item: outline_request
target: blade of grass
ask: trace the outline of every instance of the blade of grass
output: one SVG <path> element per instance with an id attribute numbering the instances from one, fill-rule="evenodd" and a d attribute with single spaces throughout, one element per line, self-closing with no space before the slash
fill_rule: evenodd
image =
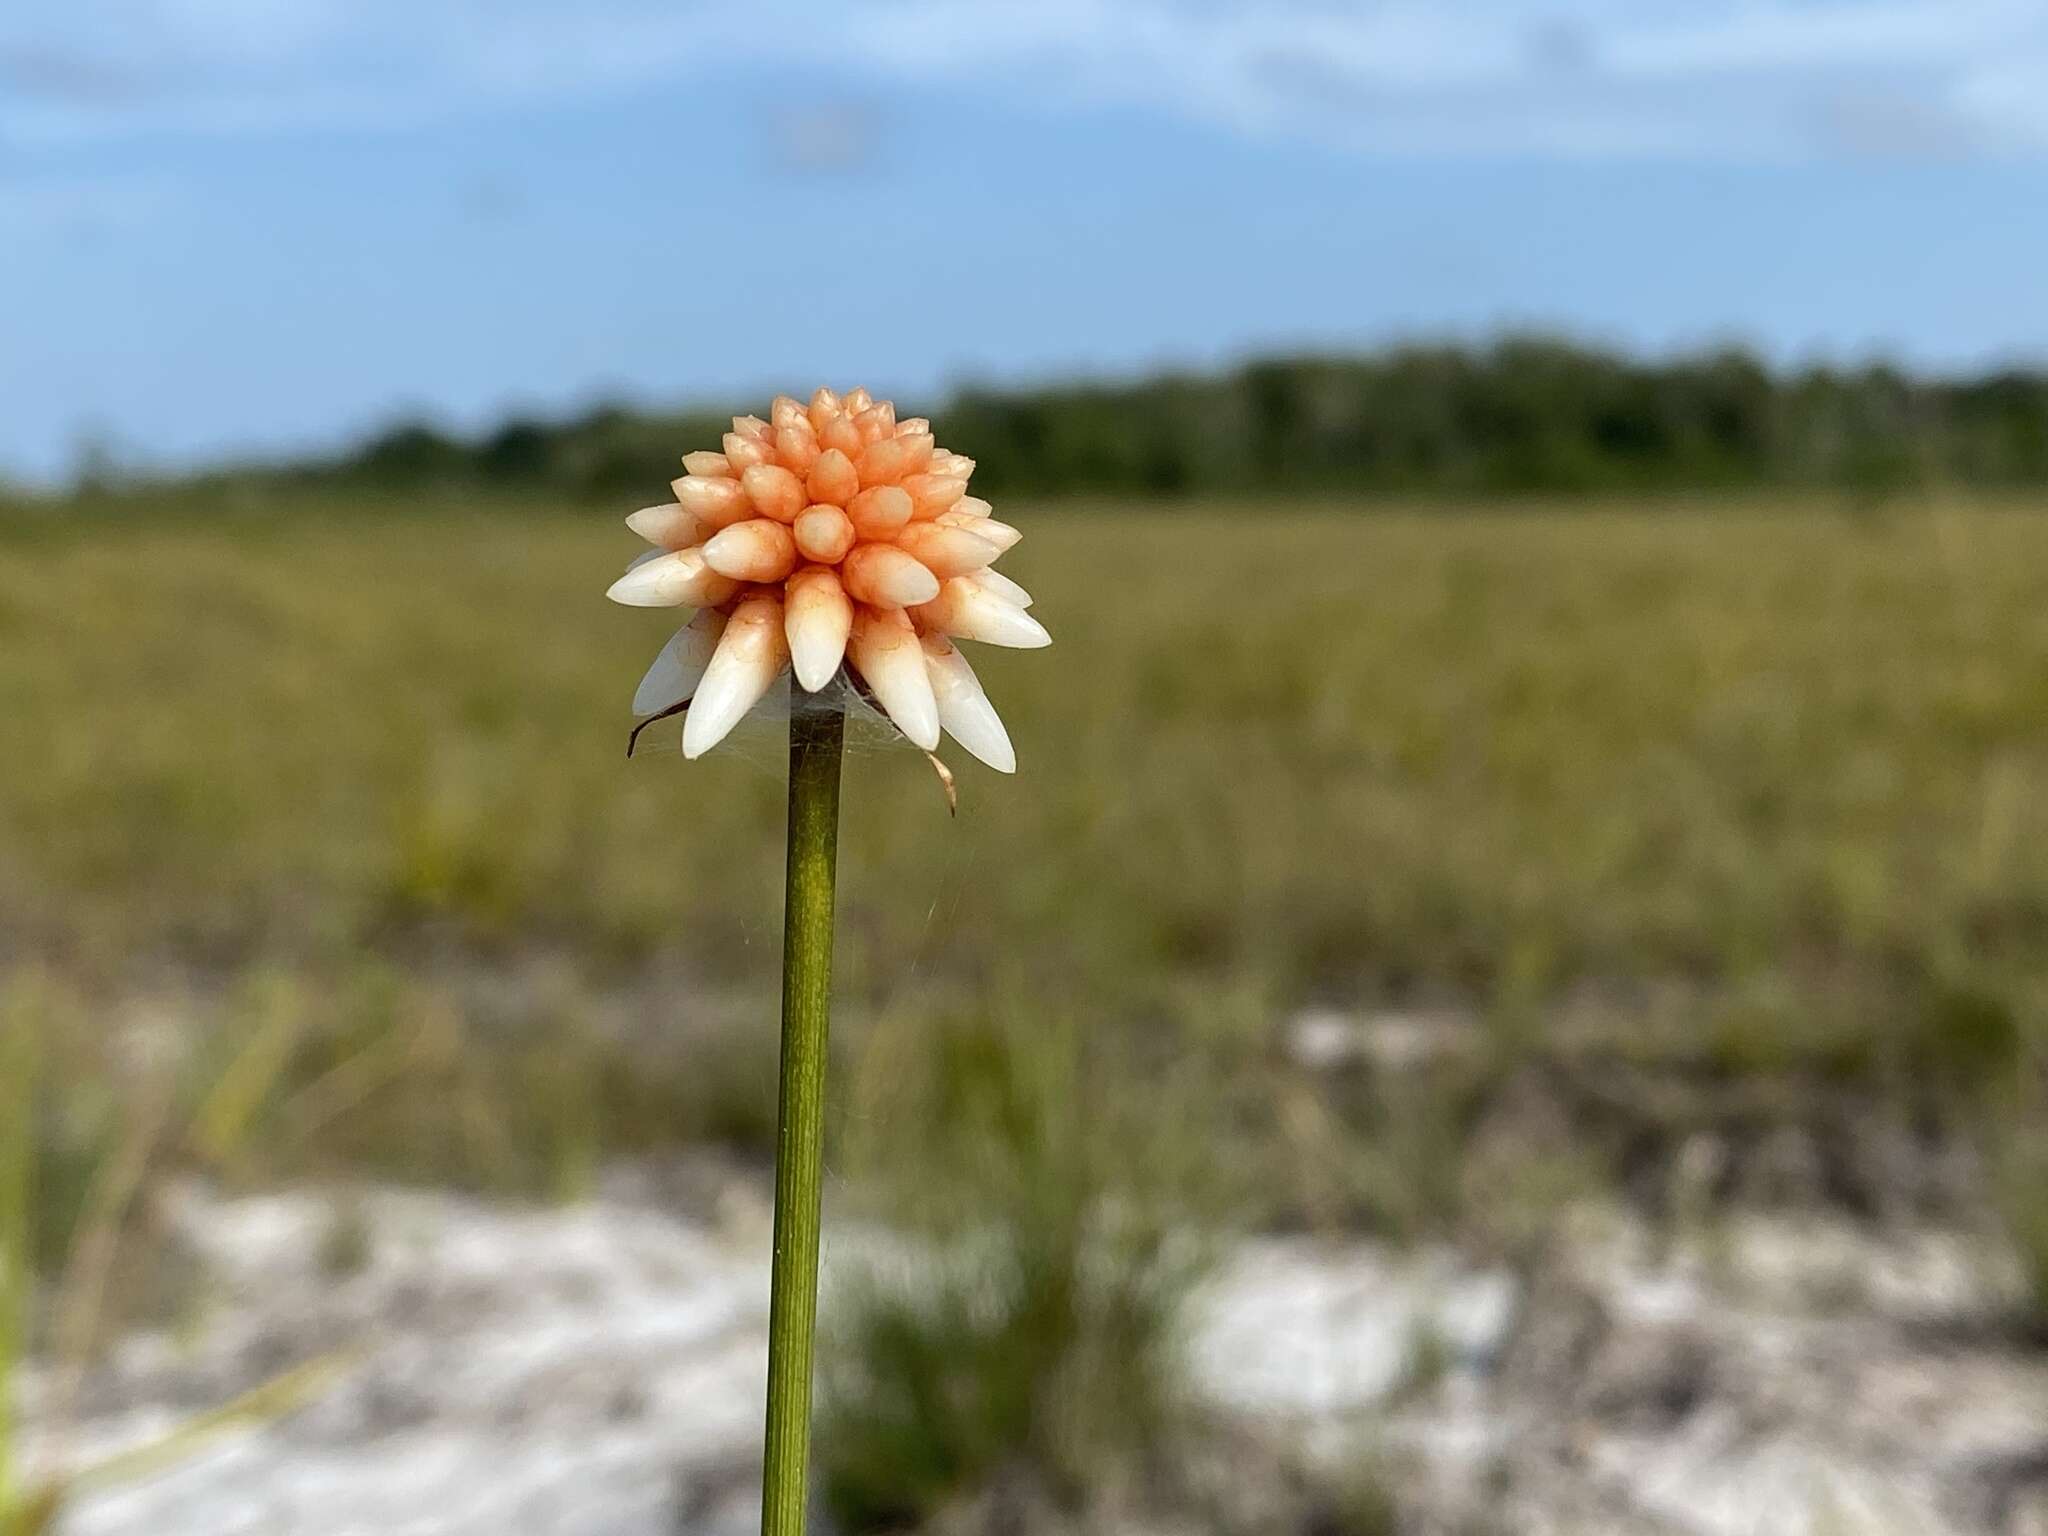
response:
<path id="1" fill-rule="evenodd" d="M 35 1031 L 26 1009 L 13 1009 L 10 1017 L 0 1017 L 0 1521 L 12 1527 L 22 1500 L 17 1467 L 16 1380 L 26 1345 L 27 1312 L 34 1281 L 34 1240 L 32 1216 L 35 1172 L 34 1094 L 39 1065 Z"/>
<path id="2" fill-rule="evenodd" d="M 318 1356 L 265 1381 L 212 1410 L 189 1419 L 156 1440 L 112 1456 L 85 1469 L 71 1481 L 75 1489 L 102 1488 L 143 1477 L 177 1463 L 204 1444 L 237 1427 L 262 1426 L 277 1422 L 306 1404 L 353 1365 L 362 1352 L 359 1347 L 349 1347 Z"/>
<path id="3" fill-rule="evenodd" d="M 193 1118 L 192 1136 L 195 1148 L 217 1167 L 226 1164 L 285 1075 L 300 1037 L 302 1017 L 297 1008 L 272 1006 L 218 1077 Z"/>
<path id="4" fill-rule="evenodd" d="M 170 1076 L 165 1072 L 152 1086 L 146 1102 L 132 1116 L 124 1141 L 95 1170 L 57 1292 L 56 1348 L 63 1369 L 50 1418 L 54 1433 L 61 1437 L 72 1423 L 77 1397 L 104 1312 L 106 1292 L 132 1205 L 147 1176 L 153 1152 L 159 1147 L 175 1096 Z M 61 1465 L 64 1459 L 60 1438 L 52 1463 Z"/>

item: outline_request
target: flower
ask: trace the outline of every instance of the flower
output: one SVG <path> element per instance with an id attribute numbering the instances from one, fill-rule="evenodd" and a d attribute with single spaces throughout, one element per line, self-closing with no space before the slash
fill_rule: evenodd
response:
<path id="1" fill-rule="evenodd" d="M 606 595 L 627 606 L 692 606 L 699 610 L 660 652 L 634 695 L 634 712 L 652 715 L 688 702 L 682 751 L 693 760 L 720 742 L 789 667 L 808 693 L 827 688 L 846 666 L 905 737 L 930 752 L 942 728 L 970 753 L 1003 773 L 1016 768 L 1012 743 L 955 639 L 1022 648 L 1045 647 L 1051 637 L 1027 611 L 1031 595 L 991 567 L 1022 535 L 966 491 L 975 461 L 939 448 L 926 419 L 896 420 L 894 407 L 857 388 L 841 398 L 821 387 L 807 404 L 778 396 L 767 419 L 737 416 L 719 451 L 686 453 L 673 502 L 636 511 L 626 525 L 656 547 L 636 560 Z"/>

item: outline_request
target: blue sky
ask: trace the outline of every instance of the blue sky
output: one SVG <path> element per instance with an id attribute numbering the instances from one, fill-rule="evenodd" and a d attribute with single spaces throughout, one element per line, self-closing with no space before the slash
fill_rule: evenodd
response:
<path id="1" fill-rule="evenodd" d="M 337 443 L 410 411 L 471 427 L 510 409 L 566 410 L 599 398 L 749 401 L 769 390 L 865 380 L 918 401 L 954 382 L 1207 363 L 1257 350 L 1547 326 L 1648 350 L 1741 338 L 1784 358 L 1888 353 L 1939 366 L 2048 357 L 2048 0 L 1583 0 L 1233 6 L 1196 0 L 940 0 L 696 6 L 671 0 L 11 0 L 0 18 L 0 474 L 56 476 L 89 440 L 152 464 Z"/>

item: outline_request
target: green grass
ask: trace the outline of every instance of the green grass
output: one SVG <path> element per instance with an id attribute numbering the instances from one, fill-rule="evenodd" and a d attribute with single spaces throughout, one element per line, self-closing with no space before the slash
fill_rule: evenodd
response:
<path id="1" fill-rule="evenodd" d="M 849 1164 L 872 1205 L 915 1249 L 838 1280 L 827 1319 L 818 1443 L 820 1487 L 837 1523 L 850 1531 L 920 1528 L 960 1500 L 1008 1483 L 1068 1511 L 1102 1514 L 1101 1503 L 1155 1476 L 1196 1430 L 1178 1371 L 1183 1307 L 1206 1258 L 1184 1229 L 1202 1183 L 1203 1143 L 1186 1102 L 1169 1116 L 1162 1084 L 1135 1095 L 1132 1075 L 1072 1025 L 1034 1014 L 1003 1019 L 968 1012 L 884 1031 L 873 1053 L 888 1069 L 863 1073 L 855 1086 Z"/>
<path id="2" fill-rule="evenodd" d="M 82 1465 L 22 1466 L 18 1441 L 16 1372 L 32 1354 L 51 1369 L 51 1388 L 36 1427 L 60 1440 L 73 1429 L 85 1375 L 110 1337 L 141 1317 L 165 1318 L 190 1307 L 193 1267 L 165 1236 L 149 1198 L 157 1175 L 176 1166 L 204 1173 L 225 1173 L 287 1064 L 290 1013 L 267 1008 L 228 1053 L 131 1050 L 128 1060 L 97 1070 L 76 1055 L 81 1038 L 91 1041 L 58 987 L 29 972 L 0 987 L 0 1536 L 30 1536 L 52 1527 L 65 1501 L 80 1488 L 171 1463 L 222 1427 L 276 1419 L 291 1411 L 331 1375 L 332 1357 L 303 1363 L 219 1407 L 171 1426 L 143 1444 Z"/>
<path id="3" fill-rule="evenodd" d="M 1670 503 L 1637 511 L 1521 507 L 1460 513 L 1246 506 L 1004 508 L 1028 533 L 1004 567 L 1039 593 L 1054 650 L 975 656 L 1023 760 L 1013 782 L 952 753 L 962 800 L 954 822 L 914 753 L 871 751 L 850 763 L 841 883 L 841 1011 L 853 1022 L 970 999 L 1022 997 L 1132 1039 L 1132 1060 L 1219 1060 L 1245 1095 L 1232 1123 L 1308 1165 L 1340 1214 L 1413 1197 L 1404 1167 L 1439 1170 L 1522 1053 L 1557 1048 L 1714 1082 L 1802 1082 L 1946 1103 L 2039 1049 L 2048 963 L 2048 519 L 1942 504 L 1857 520 L 1818 508 Z M 39 965 L 112 1043 L 139 1013 L 243 1032 L 252 986 L 302 1013 L 255 1158 L 266 1173 L 332 1158 L 569 1189 L 604 1151 L 703 1133 L 759 1144 L 772 1085 L 771 1020 L 782 856 L 779 742 L 685 766 L 672 750 L 625 762 L 626 702 L 667 621 L 604 603 L 601 589 L 636 547 L 611 513 L 452 505 L 354 508 L 312 500 L 143 516 L 43 515 L 0 528 L 0 966 Z M 1316 1135 L 1280 1136 L 1273 1026 L 1306 1001 L 1451 1004 L 1492 1022 L 1502 1055 L 1441 1090 L 1442 1114 L 1347 1174 Z M 1312 1122 L 1376 1135 L 1378 1100 L 1317 1089 Z"/>
<path id="4" fill-rule="evenodd" d="M 1007 781 L 957 754 L 958 819 L 912 751 L 868 749 L 849 763 L 842 853 L 832 1162 L 848 1196 L 931 1246 L 934 1261 L 841 1297 L 825 1380 L 820 1480 L 850 1529 L 923 1519 L 1010 1479 L 1073 1511 L 1109 1507 L 1187 1443 L 1171 1346 L 1192 1266 L 1170 1235 L 1221 1216 L 1408 1235 L 1450 1227 L 1511 1253 L 1544 1243 L 1556 1207 L 1602 1185 L 1691 1213 L 1674 1152 L 1704 1135 L 1724 1149 L 1738 1195 L 1746 1155 L 1789 1127 L 1812 1138 L 1828 1195 L 1874 1213 L 1935 1199 L 1884 1146 L 1975 1138 L 1985 1149 L 1977 1204 L 1999 1215 L 2024 1267 L 2029 1327 L 2048 1314 L 2040 1120 L 2048 995 L 2048 521 L 2016 508 L 1898 507 L 1877 518 L 1800 505 L 1673 503 L 1640 509 L 1004 508 L 1028 533 L 1004 567 L 1039 593 L 1054 650 L 974 658 L 1016 737 L 1023 771 Z M 671 621 L 606 605 L 601 590 L 635 548 L 611 509 L 346 506 L 310 499 L 0 521 L 0 1044 L 35 1051 L 37 1115 L 0 1116 L 0 1370 L 41 1332 L 83 1354 L 162 1283 L 114 1253 L 147 1251 L 141 1163 L 247 1182 L 369 1174 L 574 1196 L 608 1156 L 708 1138 L 762 1151 L 772 1143 L 784 749 L 775 732 L 686 766 L 666 725 L 638 761 L 622 757 L 631 689 Z M 1285 1020 L 1306 1005 L 1450 1010 L 1469 1019 L 1461 1048 L 1407 1071 L 1301 1069 L 1282 1047 Z M 89 1300 L 40 1325 L 23 1304 L 34 1269 Z M 1375 1473 L 1330 1518 L 1369 1531 L 1394 1518 Z M 321 1256 L 338 1273 L 362 1262 L 364 1235 L 340 1207 Z"/>

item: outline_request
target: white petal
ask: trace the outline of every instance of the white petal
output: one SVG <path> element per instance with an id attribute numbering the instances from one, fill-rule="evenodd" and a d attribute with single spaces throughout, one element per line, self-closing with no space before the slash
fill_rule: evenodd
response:
<path id="1" fill-rule="evenodd" d="M 751 505 L 739 480 L 714 477 L 684 476 L 671 481 L 671 488 L 679 505 L 698 519 L 701 527 L 708 532 L 753 515 Z"/>
<path id="2" fill-rule="evenodd" d="M 732 613 L 700 682 L 685 720 L 682 745 L 685 757 L 693 760 L 719 743 L 764 695 L 788 662 L 781 601 L 765 594 L 740 603 Z"/>
<path id="3" fill-rule="evenodd" d="M 1021 530 L 987 515 L 987 504 L 967 497 L 954 507 L 941 513 L 933 520 L 943 527 L 963 528 L 996 545 L 1001 552 L 1006 552 L 1022 540 Z"/>
<path id="4" fill-rule="evenodd" d="M 649 543 L 665 550 L 678 550 L 702 542 L 706 529 L 699 516 L 676 502 L 639 509 L 626 519 L 627 527 Z"/>
<path id="5" fill-rule="evenodd" d="M 816 568 L 798 572 L 786 585 L 785 630 L 796 677 L 805 690 L 815 692 L 828 684 L 840 668 L 853 618 L 853 608 L 835 572 L 828 569 Z"/>
<path id="6" fill-rule="evenodd" d="M 984 517 L 971 527 L 977 536 L 996 544 L 1000 551 L 1006 552 L 1020 542 L 1023 536 L 1021 531 L 1013 526 L 992 517 Z"/>
<path id="7" fill-rule="evenodd" d="M 1039 623 L 1023 611 L 967 578 L 955 578 L 944 583 L 937 599 L 917 607 L 914 614 L 923 626 L 946 634 L 1000 646 L 1029 649 L 1050 645 L 1051 637 Z"/>
<path id="8" fill-rule="evenodd" d="M 1014 773 L 1016 765 L 1015 753 L 1005 728 L 963 654 L 941 635 L 925 635 L 921 643 L 941 725 L 969 753 L 1002 773 Z"/>
<path id="9" fill-rule="evenodd" d="M 884 611 L 863 607 L 856 613 L 847 649 L 849 658 L 895 725 L 914 743 L 929 752 L 938 745 L 940 726 L 937 705 L 917 634 L 899 611 Z"/>
<path id="10" fill-rule="evenodd" d="M 995 545 L 966 529 L 939 526 L 929 521 L 911 523 L 896 535 L 896 544 L 941 579 L 969 575 L 988 566 L 1001 553 Z"/>
<path id="11" fill-rule="evenodd" d="M 704 609 L 674 635 L 656 657 L 636 690 L 631 710 L 637 715 L 655 715 L 689 698 L 699 684 L 725 625 L 725 617 L 715 610 Z"/>
<path id="12" fill-rule="evenodd" d="M 1023 586 L 991 567 L 973 573 L 969 579 L 986 591 L 1020 609 L 1027 609 L 1032 605 L 1033 597 Z"/>
<path id="13" fill-rule="evenodd" d="M 638 561 L 608 589 L 607 596 L 623 605 L 644 607 L 713 606 L 723 602 L 737 590 L 737 583 L 710 570 L 698 549 L 675 552 L 654 552 L 652 558 Z"/>

